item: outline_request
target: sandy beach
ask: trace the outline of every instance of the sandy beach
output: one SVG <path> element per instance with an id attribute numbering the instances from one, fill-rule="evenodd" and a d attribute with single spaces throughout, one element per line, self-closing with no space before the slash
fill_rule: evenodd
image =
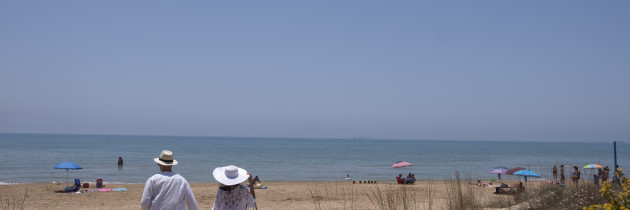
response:
<path id="1" fill-rule="evenodd" d="M 257 198 L 257 206 L 261 209 L 349 209 L 377 209 L 379 202 L 388 202 L 388 196 L 405 194 L 408 198 L 406 205 L 418 209 L 445 209 L 448 195 L 447 184 L 443 181 L 420 181 L 412 185 L 400 185 L 393 182 L 379 182 L 375 184 L 352 184 L 352 182 L 287 182 L 272 181 L 262 183 L 269 188 L 256 190 Z M 127 192 L 88 192 L 77 194 L 56 192 L 63 188 L 66 184 L 54 183 L 40 183 L 38 184 L 17 184 L 0 186 L 0 197 L 3 207 L 25 198 L 24 209 L 139 209 L 144 184 L 106 184 L 105 188 L 127 188 Z M 211 209 L 218 184 L 214 183 L 192 183 L 191 185 L 200 209 Z M 495 188 L 463 184 L 464 188 L 475 191 L 478 199 L 493 199 L 504 195 L 493 195 Z"/>

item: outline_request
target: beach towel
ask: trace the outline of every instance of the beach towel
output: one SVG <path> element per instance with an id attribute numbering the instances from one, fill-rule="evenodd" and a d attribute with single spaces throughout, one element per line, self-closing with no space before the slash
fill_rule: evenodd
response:
<path id="1" fill-rule="evenodd" d="M 122 191 L 126 192 L 128 190 L 125 188 L 114 188 L 112 189 L 87 189 L 87 192 L 109 192 L 118 191 Z"/>

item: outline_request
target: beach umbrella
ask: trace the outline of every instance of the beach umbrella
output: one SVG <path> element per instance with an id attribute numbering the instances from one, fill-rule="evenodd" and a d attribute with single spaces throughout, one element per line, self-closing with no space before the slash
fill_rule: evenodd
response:
<path id="1" fill-rule="evenodd" d="M 398 168 L 403 167 L 412 166 L 412 164 L 408 162 L 404 161 L 399 161 L 397 162 L 390 167 L 394 168 Z"/>
<path id="2" fill-rule="evenodd" d="M 491 170 L 490 169 L 489 174 L 497 174 L 499 181 L 501 178 L 500 174 L 505 174 L 507 173 L 507 169 L 501 168 L 495 168 Z"/>
<path id="3" fill-rule="evenodd" d="M 527 182 L 527 177 L 529 176 L 536 177 L 540 177 L 540 175 L 533 171 L 527 170 L 520 170 L 515 172 L 511 175 L 524 176 L 525 182 Z"/>
<path id="4" fill-rule="evenodd" d="M 83 168 L 77 164 L 70 161 L 66 161 L 56 165 L 55 167 L 54 165 L 54 169 L 65 169 L 67 172 L 67 181 L 66 183 L 68 187 L 68 176 L 69 170 L 78 170 Z"/>
<path id="5" fill-rule="evenodd" d="M 493 169 L 489 171 L 489 174 L 507 174 L 507 170 L 505 169 Z"/>
<path id="6" fill-rule="evenodd" d="M 592 174 L 594 169 L 599 169 L 604 168 L 600 165 L 596 164 L 593 163 L 591 164 L 586 165 L 582 168 L 585 169 L 592 169 L 590 170 Z"/>
<path id="7" fill-rule="evenodd" d="M 505 169 L 506 171 L 510 168 L 503 166 L 497 166 L 499 167 L 494 167 L 493 170 L 496 169 Z"/>
<path id="8" fill-rule="evenodd" d="M 587 165 L 586 165 L 582 168 L 587 169 L 591 169 L 600 168 L 604 168 L 600 165 L 594 164 L 589 164 Z"/>
<path id="9" fill-rule="evenodd" d="M 514 173 L 521 170 L 525 170 L 527 168 L 520 167 L 516 167 L 514 168 L 510 168 L 512 169 L 507 170 L 506 174 L 512 175 Z"/>

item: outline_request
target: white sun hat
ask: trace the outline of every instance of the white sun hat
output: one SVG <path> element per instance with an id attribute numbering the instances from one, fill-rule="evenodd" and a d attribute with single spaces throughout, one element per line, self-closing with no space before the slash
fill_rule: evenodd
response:
<path id="1" fill-rule="evenodd" d="M 239 184 L 243 182 L 249 178 L 247 171 L 241 168 L 232 165 L 228 165 L 230 166 L 218 167 L 214 169 L 213 174 L 214 179 L 223 184 L 229 186 Z"/>
<path id="2" fill-rule="evenodd" d="M 159 158 L 154 158 L 154 161 L 160 165 L 169 166 L 177 165 L 178 163 L 178 161 L 174 160 L 172 151 L 168 150 L 163 150 Z"/>

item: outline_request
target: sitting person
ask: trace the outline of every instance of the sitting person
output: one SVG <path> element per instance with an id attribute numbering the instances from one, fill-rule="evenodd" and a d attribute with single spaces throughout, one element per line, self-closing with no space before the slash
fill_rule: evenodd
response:
<path id="1" fill-rule="evenodd" d="M 405 178 L 402 178 L 402 174 L 398 174 L 400 175 L 396 177 L 397 179 L 398 184 L 404 184 L 406 183 Z"/>
<path id="2" fill-rule="evenodd" d="M 407 179 L 407 183 L 410 184 L 414 184 L 416 180 L 415 175 L 416 174 L 411 174 L 411 177 Z"/>
<path id="3" fill-rule="evenodd" d="M 72 186 L 68 186 L 65 188 L 64 189 L 65 192 L 74 192 L 79 191 L 81 187 L 81 183 L 80 183 L 79 179 L 75 179 L 75 184 Z"/>
<path id="4" fill-rule="evenodd" d="M 505 193 L 509 194 L 514 193 L 514 192 L 513 188 L 508 186 L 507 184 L 503 183 L 499 184 L 501 185 L 495 187 L 496 191 L 495 190 L 495 194 L 501 194 Z"/>
<path id="5" fill-rule="evenodd" d="M 252 186 L 256 189 L 266 189 L 267 187 L 262 185 L 262 184 L 258 176 L 255 176 L 254 180 L 253 178 L 253 182 L 254 186 Z"/>
<path id="6" fill-rule="evenodd" d="M 517 192 L 520 193 L 524 192 L 525 191 L 525 187 L 524 187 L 522 182 L 520 182 L 517 186 Z"/>
<path id="7" fill-rule="evenodd" d="M 403 183 L 408 184 L 413 184 L 415 181 L 416 180 L 413 174 L 411 173 L 410 172 L 406 178 L 405 177 L 405 182 Z"/>

